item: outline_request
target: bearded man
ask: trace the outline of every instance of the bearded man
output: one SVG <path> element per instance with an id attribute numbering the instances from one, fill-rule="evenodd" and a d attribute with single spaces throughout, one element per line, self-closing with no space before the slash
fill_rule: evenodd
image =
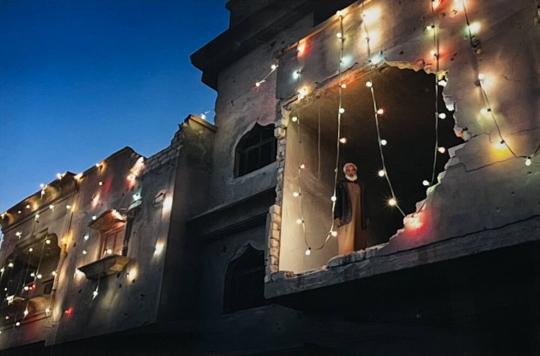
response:
<path id="1" fill-rule="evenodd" d="M 357 172 L 358 173 L 357 166 L 353 163 L 346 163 L 343 167 L 343 171 L 345 175 L 345 179 L 338 182 L 336 189 L 336 199 L 334 213 L 335 225 L 337 229 L 338 255 L 345 255 L 357 250 L 361 250 L 367 248 L 367 240 L 364 203 L 365 190 L 362 184 L 358 182 Z"/>

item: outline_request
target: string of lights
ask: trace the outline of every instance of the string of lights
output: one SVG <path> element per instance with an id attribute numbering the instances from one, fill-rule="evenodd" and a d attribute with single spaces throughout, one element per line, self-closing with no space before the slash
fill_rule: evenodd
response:
<path id="1" fill-rule="evenodd" d="M 379 123 L 379 119 L 384 113 L 384 109 L 378 107 L 376 100 L 373 82 L 371 79 L 367 79 L 366 86 L 370 91 L 374 113 L 377 137 L 378 149 L 382 167 L 378 172 L 378 176 L 385 179 L 391 195 L 387 202 L 389 206 L 397 208 L 400 213 L 404 216 L 406 215 L 400 206 L 394 189 L 386 163 L 383 146 L 387 145 L 388 141 L 382 137 Z M 368 13 L 364 10 L 362 14 L 363 19 L 362 24 L 365 36 L 366 50 L 368 57 L 368 64 L 374 69 L 383 59 L 373 60 L 371 55 L 372 51 L 370 41 L 370 37 L 368 25 Z M 362 8 L 364 7 L 364 3 L 362 3 Z"/>
<path id="2" fill-rule="evenodd" d="M 304 239 L 306 247 L 305 254 L 307 256 L 311 255 L 312 250 L 321 250 L 324 248 L 331 237 L 337 237 L 337 232 L 335 228 L 334 213 L 337 199 L 336 194 L 336 188 L 338 181 L 339 161 L 340 157 L 341 145 L 346 143 L 346 138 L 341 136 L 341 127 L 342 117 L 345 112 L 343 105 L 342 92 L 346 87 L 342 80 L 342 70 L 344 51 L 344 45 L 345 39 L 343 21 L 344 13 L 338 10 L 337 14 L 339 21 L 339 31 L 336 35 L 338 39 L 339 43 L 338 79 L 338 99 L 337 122 L 337 128 L 336 151 L 334 175 L 334 187 L 331 199 L 332 204 L 330 220 L 331 218 L 331 226 L 323 242 L 318 246 L 314 246 L 307 240 L 305 221 L 303 214 L 303 199 L 300 200 L 300 205 L 301 217 L 297 219 L 297 223 L 302 225 L 304 235 Z M 302 162 L 299 169 L 301 171 L 305 166 Z M 298 193 L 296 191 L 293 195 Z M 302 88 L 299 92 L 300 95 Z M 303 147 L 301 149 L 303 152 Z"/>
<path id="3" fill-rule="evenodd" d="M 427 186 L 435 184 L 437 160 L 439 151 L 439 120 L 447 118 L 445 113 L 439 113 L 439 82 L 438 78 L 440 70 L 440 53 L 439 30 L 439 21 L 434 21 L 437 17 L 435 10 L 435 0 L 430 0 L 431 10 L 434 22 L 431 26 L 433 33 L 433 42 L 435 50 L 434 56 L 436 64 L 435 71 L 435 81 L 434 85 L 435 91 L 435 114 L 434 121 L 435 125 L 434 140 L 435 144 L 434 145 L 433 161 L 431 178 L 428 185 L 425 180 L 422 185 Z"/>
<path id="4" fill-rule="evenodd" d="M 489 116 L 496 129 L 498 140 L 497 144 L 501 147 L 505 147 L 514 158 L 523 159 L 526 166 L 531 166 L 533 157 L 538 151 L 538 147 L 532 154 L 526 155 L 519 155 L 511 146 L 508 141 L 504 136 L 497 117 L 485 88 L 485 83 L 487 76 L 478 70 L 479 65 L 478 60 L 476 60 L 475 67 L 477 71 L 477 77 L 476 84 L 479 88 L 482 100 L 484 106 L 481 110 L 481 114 Z M 458 0 L 458 6 L 462 8 L 466 24 L 467 35 L 471 49 L 476 56 L 482 53 L 480 40 L 477 36 L 480 29 L 479 23 L 472 23 L 468 12 L 465 0 Z"/>
<path id="5" fill-rule="evenodd" d="M 272 64 L 270 68 L 270 71 L 266 73 L 263 77 L 263 78 L 258 81 L 255 82 L 255 87 L 259 87 L 264 83 L 265 83 L 269 76 L 277 70 L 278 66 L 277 64 Z"/>

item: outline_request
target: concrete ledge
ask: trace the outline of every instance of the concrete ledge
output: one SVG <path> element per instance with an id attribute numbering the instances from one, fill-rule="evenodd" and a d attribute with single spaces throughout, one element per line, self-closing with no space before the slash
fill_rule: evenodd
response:
<path id="1" fill-rule="evenodd" d="M 378 249 L 369 253 L 359 252 L 331 260 L 328 266 L 323 266 L 319 269 L 296 275 L 278 272 L 266 280 L 265 289 L 266 298 L 272 298 L 338 284 L 382 274 L 471 255 L 540 240 L 540 216 L 533 216 L 528 219 L 515 222 L 498 228 L 445 239 L 430 243 L 420 247 L 388 253 Z"/>

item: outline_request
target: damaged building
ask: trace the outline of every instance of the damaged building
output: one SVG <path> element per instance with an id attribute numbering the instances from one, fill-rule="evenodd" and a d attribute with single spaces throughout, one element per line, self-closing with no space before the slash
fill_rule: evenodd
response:
<path id="1" fill-rule="evenodd" d="M 99 355 L 258 354 L 538 354 L 540 350 L 540 160 L 539 74 L 540 6 L 537 1 L 403 0 L 327 1 L 228 0 L 230 27 L 191 56 L 192 63 L 202 71 L 202 81 L 217 92 L 214 124 L 192 114 L 183 121 L 168 147 L 147 158 L 126 147 L 80 173 L 65 172 L 0 215 L 4 237 L 0 250 L 0 347 L 4 355 Z M 353 251 L 339 254 L 343 222 L 336 220 L 337 188 L 344 178 L 343 166 L 354 162 L 360 189 L 362 243 L 355 241 Z"/>

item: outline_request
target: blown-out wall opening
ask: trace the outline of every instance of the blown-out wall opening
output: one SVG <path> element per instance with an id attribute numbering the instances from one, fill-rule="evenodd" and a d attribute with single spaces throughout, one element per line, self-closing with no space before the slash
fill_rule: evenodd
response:
<path id="1" fill-rule="evenodd" d="M 366 73 L 359 71 L 346 76 L 346 87 L 342 89 L 342 104 L 341 127 L 338 135 L 338 83 L 329 83 L 306 99 L 297 101 L 288 108 L 289 120 L 287 128 L 286 155 L 283 192 L 279 266 L 281 271 L 303 272 L 321 267 L 338 254 L 336 237 L 329 235 L 334 220 L 332 211 L 336 166 L 339 180 L 344 178 L 342 170 L 344 163 L 353 161 L 358 167 L 358 178 L 364 188 L 362 200 L 366 224 L 367 247 L 385 243 L 403 224 L 403 215 L 416 212 L 416 203 L 425 199 L 427 186 L 437 182 L 436 176 L 443 170 L 448 158 L 447 149 L 463 142 L 454 133 L 454 122 L 452 114 L 445 105 L 442 98 L 443 86 L 437 86 L 438 98 L 436 99 L 435 75 L 419 71 L 384 66 Z M 371 88 L 366 86 L 366 81 L 371 81 L 377 109 L 382 109 L 378 116 L 379 124 L 379 135 L 377 131 Z M 438 118 L 438 133 L 435 129 L 436 100 L 439 112 L 444 119 Z M 389 205 L 391 198 L 397 199 L 398 206 Z M 383 153 L 386 164 L 386 171 L 383 167 L 380 149 Z M 389 187 L 387 176 L 392 184 L 393 194 Z M 437 158 L 434 171 L 434 154 Z M 361 248 L 357 240 L 356 249 Z"/>

